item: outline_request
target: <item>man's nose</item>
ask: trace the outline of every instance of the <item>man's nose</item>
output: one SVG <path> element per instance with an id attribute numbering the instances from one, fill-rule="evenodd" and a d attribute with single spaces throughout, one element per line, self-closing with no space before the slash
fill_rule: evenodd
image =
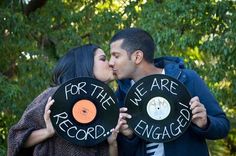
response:
<path id="1" fill-rule="evenodd" d="M 112 58 L 110 58 L 109 62 L 109 66 L 112 67 L 114 66 L 114 62 Z"/>

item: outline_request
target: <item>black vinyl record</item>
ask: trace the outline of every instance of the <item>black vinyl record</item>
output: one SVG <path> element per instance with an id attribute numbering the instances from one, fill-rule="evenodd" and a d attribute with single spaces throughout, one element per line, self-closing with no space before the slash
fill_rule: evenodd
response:
<path id="1" fill-rule="evenodd" d="M 104 83 L 98 80 L 92 78 L 84 77 L 80 77 L 68 81 L 60 86 L 52 97 L 55 101 L 51 108 L 50 107 L 51 112 L 50 117 L 53 126 L 57 134 L 66 140 L 74 144 L 84 146 L 92 146 L 97 144 L 105 140 L 111 133 L 111 129 L 115 127 L 117 123 L 119 115 L 119 110 L 117 105 L 117 101 L 115 95 L 110 87 Z"/>
<path id="2" fill-rule="evenodd" d="M 125 105 L 128 109 L 128 113 L 133 117 L 127 121 L 129 126 L 133 130 L 136 135 L 147 141 L 151 142 L 162 143 L 172 141 L 176 139 L 180 136 L 186 131 L 190 124 L 192 115 L 189 103 L 191 98 L 190 94 L 183 84 L 179 81 L 169 76 L 161 74 L 155 74 L 143 78 L 136 82 L 129 90 L 127 95 L 125 99 Z"/>

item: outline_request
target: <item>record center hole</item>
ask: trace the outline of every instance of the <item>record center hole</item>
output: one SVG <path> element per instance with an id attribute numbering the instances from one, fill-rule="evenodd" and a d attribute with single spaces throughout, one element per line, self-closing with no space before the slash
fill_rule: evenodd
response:
<path id="1" fill-rule="evenodd" d="M 87 110 L 83 109 L 85 110 L 82 110 L 83 113 L 87 113 Z"/>

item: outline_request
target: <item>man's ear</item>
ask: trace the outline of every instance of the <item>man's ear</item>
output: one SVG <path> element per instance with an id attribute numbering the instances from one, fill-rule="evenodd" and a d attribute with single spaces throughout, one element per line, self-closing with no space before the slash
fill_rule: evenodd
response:
<path id="1" fill-rule="evenodd" d="M 143 52 L 140 50 L 136 50 L 134 53 L 133 51 L 132 58 L 136 64 L 140 64 L 142 62 L 143 58 Z"/>

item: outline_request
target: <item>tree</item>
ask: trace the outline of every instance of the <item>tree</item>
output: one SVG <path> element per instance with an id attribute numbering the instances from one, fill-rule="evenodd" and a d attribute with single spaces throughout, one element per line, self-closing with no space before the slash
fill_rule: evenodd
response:
<path id="1" fill-rule="evenodd" d="M 18 121 L 25 108 L 34 98 L 50 84 L 50 73 L 56 61 L 71 47 L 88 43 L 94 43 L 100 45 L 107 53 L 109 40 L 118 29 L 128 27 L 134 26 L 143 28 L 152 34 L 157 44 L 157 49 L 156 56 L 167 55 L 175 55 L 183 57 L 190 68 L 197 70 L 207 83 L 212 90 L 229 117 L 233 118 L 235 113 L 235 103 L 234 99 L 236 91 L 235 67 L 236 63 L 235 59 L 236 33 L 235 29 L 236 5 L 234 0 L 222 1 L 215 0 L 207 1 L 191 1 L 185 0 L 181 1 L 161 0 L 150 1 L 138 0 L 121 1 L 113 0 L 106 1 L 102 0 L 85 0 L 77 1 L 73 0 L 41 1 L 40 5 L 38 0 L 32 0 L 27 4 L 22 1 L 14 0 L 9 1 L 5 0 L 0 2 L 0 30 L 1 34 L 0 43 L 0 50 L 1 54 L 0 61 L 0 109 L 1 113 L 0 118 L 0 130 L 1 134 L 0 139 L 1 144 L 0 151 L 0 155 L 6 155 L 6 139 L 8 131 L 11 125 Z M 212 152 L 212 155 L 221 155 L 227 153 L 228 148 L 235 155 L 235 129 L 232 129 L 230 135 L 224 140 L 217 141 L 217 144 L 210 144 L 211 149 L 217 149 L 217 154 Z M 235 126 L 232 119 L 232 127 Z M 223 145 L 219 149 L 217 145 Z"/>

